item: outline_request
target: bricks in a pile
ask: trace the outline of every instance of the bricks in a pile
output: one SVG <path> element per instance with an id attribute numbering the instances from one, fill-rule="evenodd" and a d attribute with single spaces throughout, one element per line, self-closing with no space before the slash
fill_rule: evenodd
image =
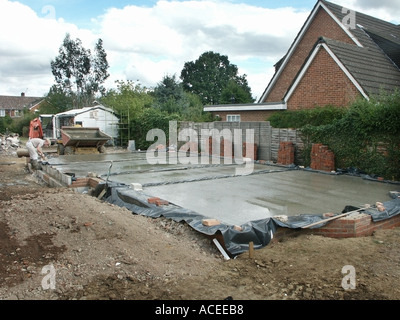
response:
<path id="1" fill-rule="evenodd" d="M 278 159 L 277 163 L 281 164 L 286 165 L 294 164 L 295 160 L 295 148 L 293 143 L 292 142 L 282 141 L 284 142 L 280 142 L 280 144 L 278 152 Z"/>
<path id="2" fill-rule="evenodd" d="M 320 144 L 313 144 L 312 146 L 311 157 L 311 166 L 310 164 L 311 169 L 315 170 L 328 171 L 334 171 L 335 169 L 335 158 L 334 154 L 326 145 Z"/>

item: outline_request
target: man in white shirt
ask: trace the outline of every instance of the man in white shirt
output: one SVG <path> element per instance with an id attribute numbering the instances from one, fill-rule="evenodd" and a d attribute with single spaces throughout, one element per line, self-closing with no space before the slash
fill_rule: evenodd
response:
<path id="1" fill-rule="evenodd" d="M 33 170 L 37 170 L 38 168 L 38 158 L 39 154 L 42 159 L 46 159 L 42 149 L 44 147 L 50 147 L 52 142 L 48 139 L 43 140 L 43 139 L 38 138 L 34 138 L 29 140 L 26 144 L 30 157 Z"/>

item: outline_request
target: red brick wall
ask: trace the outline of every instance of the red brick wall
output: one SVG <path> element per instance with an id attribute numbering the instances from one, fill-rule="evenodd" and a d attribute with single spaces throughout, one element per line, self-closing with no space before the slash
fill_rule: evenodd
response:
<path id="1" fill-rule="evenodd" d="M 292 82 L 317 41 L 319 37 L 323 36 L 328 38 L 353 44 L 354 43 L 344 31 L 340 27 L 323 9 L 319 9 L 308 29 L 299 43 L 282 73 L 267 97 L 263 102 L 274 102 L 282 100 L 287 90 Z"/>
<path id="2" fill-rule="evenodd" d="M 336 238 L 346 238 L 367 236 L 372 235 L 375 230 L 382 229 L 389 229 L 394 228 L 400 226 L 400 215 L 395 216 L 389 219 L 384 220 L 376 222 L 372 222 L 372 218 L 369 214 L 360 213 L 358 215 L 340 218 L 327 223 L 326 225 L 320 228 L 313 229 L 313 233 L 316 234 Z"/>
<path id="3" fill-rule="evenodd" d="M 322 227 L 303 229 L 295 229 L 280 227 L 275 232 L 273 241 L 281 241 L 286 238 L 297 236 L 300 234 L 311 234 L 334 238 L 350 238 L 368 236 L 372 235 L 375 230 L 392 229 L 400 226 L 400 215 L 397 215 L 391 218 L 385 220 L 374 222 L 372 221 L 372 217 L 367 214 L 361 213 L 357 215 L 345 217 L 330 221 Z"/>
<path id="4" fill-rule="evenodd" d="M 287 102 L 287 110 L 309 109 L 318 106 L 332 105 L 337 106 L 346 106 L 358 96 L 359 92 L 355 86 L 335 62 L 325 49 L 321 48 L 296 88 L 294 92 Z"/>

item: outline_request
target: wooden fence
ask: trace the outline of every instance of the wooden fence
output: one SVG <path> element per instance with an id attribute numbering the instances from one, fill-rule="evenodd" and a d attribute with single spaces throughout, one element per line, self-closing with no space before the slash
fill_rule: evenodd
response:
<path id="1" fill-rule="evenodd" d="M 179 122 L 179 130 L 185 129 L 189 128 L 195 130 L 198 136 L 198 140 L 201 144 L 206 137 L 201 133 L 205 133 L 207 129 L 210 133 L 212 129 L 216 129 L 220 134 L 227 128 L 234 136 L 234 130 L 237 129 L 241 130 L 242 136 L 242 142 L 246 142 L 247 129 L 251 129 L 254 130 L 254 142 L 257 146 L 257 159 L 267 161 L 276 162 L 278 158 L 278 152 L 281 140 L 282 141 L 292 142 L 295 147 L 295 164 L 303 164 L 302 153 L 303 147 L 304 147 L 300 132 L 295 129 L 280 129 L 271 127 L 270 122 L 204 122 L 200 123 L 194 122 Z"/>

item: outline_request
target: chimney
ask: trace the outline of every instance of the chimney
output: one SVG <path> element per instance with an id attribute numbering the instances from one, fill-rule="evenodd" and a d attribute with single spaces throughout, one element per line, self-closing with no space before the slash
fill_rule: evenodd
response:
<path id="1" fill-rule="evenodd" d="M 21 97 L 25 97 L 25 93 L 23 91 L 21 94 Z"/>

